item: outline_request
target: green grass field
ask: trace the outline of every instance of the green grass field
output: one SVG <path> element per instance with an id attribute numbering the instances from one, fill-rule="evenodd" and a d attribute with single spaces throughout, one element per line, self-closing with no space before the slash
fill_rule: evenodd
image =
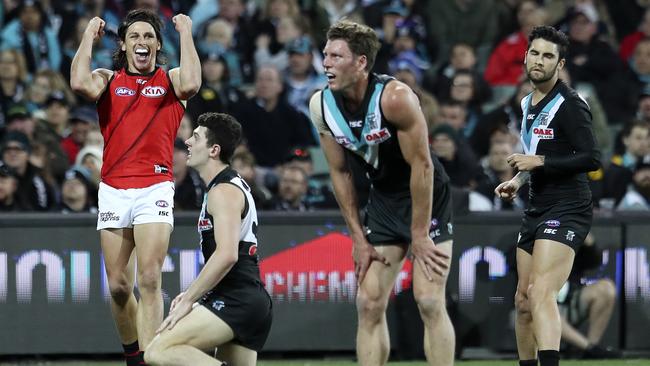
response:
<path id="1" fill-rule="evenodd" d="M 610 360 L 594 361 L 568 360 L 560 362 L 562 366 L 650 366 L 650 359 L 638 360 L 640 359 L 632 359 L 628 360 Z M 348 361 L 293 360 L 291 361 L 266 361 L 260 360 L 257 366 L 356 366 L 356 362 Z M 18 363 L 6 363 L 0 362 L 0 365 L 6 365 L 57 366 L 122 366 L 125 364 L 120 362 L 67 361 L 47 362 L 45 361 L 31 362 L 26 361 Z M 459 361 L 454 364 L 458 366 L 517 366 L 516 360 L 497 360 L 495 361 Z M 398 366 L 426 366 L 425 362 L 390 362 L 389 365 Z"/>

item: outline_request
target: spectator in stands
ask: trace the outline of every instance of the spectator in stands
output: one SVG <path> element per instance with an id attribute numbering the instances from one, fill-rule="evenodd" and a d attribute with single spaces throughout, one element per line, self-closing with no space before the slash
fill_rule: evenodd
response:
<path id="1" fill-rule="evenodd" d="M 93 187 L 95 193 L 91 192 L 91 197 L 96 197 L 96 193 L 98 189 L 101 176 L 101 170 L 103 163 L 103 149 L 95 145 L 86 145 L 78 152 L 74 165 L 77 166 L 81 166 L 87 169 L 90 174 L 89 180 Z"/>
<path id="2" fill-rule="evenodd" d="M 446 124 L 441 124 L 432 132 L 431 139 L 431 146 L 449 176 L 452 185 L 459 188 L 475 188 L 480 178 L 480 169 L 472 153 L 465 148 L 458 142 L 459 138 L 458 132 L 452 127 Z"/>
<path id="3" fill-rule="evenodd" d="M 74 166 L 66 172 L 62 185 L 61 195 L 62 199 L 61 206 L 61 212 L 66 214 L 73 213 L 96 213 L 97 209 L 91 192 L 95 192 L 90 181 L 90 173 L 86 168 L 79 166 Z"/>
<path id="4" fill-rule="evenodd" d="M 638 101 L 637 106 L 636 119 L 642 122 L 644 122 L 650 125 L 650 84 L 644 86 L 641 90 Z"/>
<path id="5" fill-rule="evenodd" d="M 32 81 L 29 86 L 26 96 L 26 104 L 30 113 L 33 113 L 38 110 L 43 109 L 51 93 L 56 92 L 62 92 L 65 96 L 69 105 L 74 105 L 76 101 L 76 98 L 68 85 L 68 83 L 59 72 L 51 70 L 41 70 L 34 75 Z"/>
<path id="6" fill-rule="evenodd" d="M 476 130 L 470 143 L 477 156 L 481 157 L 487 155 L 490 144 L 489 139 L 485 136 L 491 136 L 493 132 L 504 126 L 510 133 L 517 136 L 517 144 L 519 141 L 519 137 L 522 115 L 521 100 L 533 91 L 532 85 L 528 80 L 524 80 L 519 83 L 513 96 L 490 112 L 484 115 L 476 127 Z M 521 152 L 521 149 L 513 146 L 515 152 Z"/>
<path id="7" fill-rule="evenodd" d="M 303 36 L 290 42 L 287 46 L 287 51 L 289 56 L 288 65 L 285 73 L 286 95 L 289 104 L 294 108 L 302 112 L 305 116 L 309 116 L 309 101 L 314 92 L 323 88 L 326 84 L 327 80 L 323 73 L 317 72 L 313 65 L 314 57 L 314 50 L 312 42 L 308 36 Z"/>
<path id="8" fill-rule="evenodd" d="M 636 45 L 633 53 L 629 61 L 629 66 L 635 77 L 635 81 L 640 84 L 645 85 L 650 84 L 650 38 L 646 38 L 639 40 Z"/>
<path id="9" fill-rule="evenodd" d="M 3 140 L 2 147 L 2 162 L 15 170 L 18 178 L 18 189 L 16 193 L 19 204 L 23 205 L 27 210 L 47 211 L 55 207 L 55 198 L 53 188 L 49 185 L 41 174 L 41 170 L 29 162 L 29 157 L 31 150 L 31 144 L 27 136 L 23 133 L 14 131 L 6 134 Z"/>
<path id="10" fill-rule="evenodd" d="M 523 209 L 524 203 L 520 198 L 521 193 L 518 192 L 518 196 L 512 201 L 506 202 L 495 196 L 494 192 L 496 187 L 503 182 L 510 180 L 514 175 L 514 170 L 507 162 L 507 157 L 513 154 L 513 147 L 511 143 L 498 141 L 500 142 L 491 143 L 488 156 L 481 161 L 481 165 L 483 173 L 483 178 L 478 183 L 476 191 L 491 201 L 495 210 L 511 210 L 515 208 Z"/>
<path id="11" fill-rule="evenodd" d="M 237 104 L 242 102 L 246 96 L 238 89 L 232 86 L 229 82 L 229 69 L 227 63 L 222 54 L 212 53 L 201 56 L 202 62 L 202 73 L 203 81 L 200 91 L 192 98 L 188 102 L 185 116 L 192 121 L 196 121 L 201 114 L 206 112 L 215 111 L 226 113 L 231 113 Z M 191 135 L 193 129 L 189 129 L 187 132 Z"/>
<path id="12" fill-rule="evenodd" d="M 268 208 L 270 209 L 284 211 L 305 211 L 313 209 L 305 199 L 308 187 L 308 177 L 306 172 L 298 166 L 289 164 L 282 167 L 280 171 L 277 196 L 273 198 Z"/>
<path id="13" fill-rule="evenodd" d="M 199 210 L 202 206 L 205 190 L 205 184 L 198 173 L 194 168 L 187 166 L 187 162 L 189 151 L 183 140 L 176 138 L 174 146 L 173 165 L 173 171 L 175 187 L 174 202 L 174 210 Z"/>
<path id="14" fill-rule="evenodd" d="M 650 37 L 650 8 L 647 8 L 644 13 L 642 20 L 638 26 L 638 30 L 632 33 L 627 35 L 622 39 L 619 50 L 619 55 L 623 60 L 627 62 L 632 56 L 637 45 L 642 39 Z"/>
<path id="15" fill-rule="evenodd" d="M 630 102 L 624 100 L 629 97 L 624 90 L 629 89 L 622 77 L 622 63 L 612 47 L 598 36 L 598 24 L 599 16 L 593 4 L 586 3 L 576 5 L 569 16 L 569 33 L 570 44 L 566 60 L 566 66 L 575 84 L 582 82 L 593 84 L 606 112 L 610 123 L 615 123 L 626 120 L 632 116 L 632 111 L 628 110 Z M 636 95 L 632 90 L 631 95 Z"/>
<path id="16" fill-rule="evenodd" d="M 603 193 L 603 197 L 613 198 L 617 206 L 625 194 L 628 185 L 632 183 L 633 173 L 637 165 L 644 157 L 650 153 L 650 125 L 640 122 L 635 121 L 625 126 L 622 132 L 623 144 L 625 147 L 625 152 L 621 155 L 616 155 L 612 157 L 611 163 L 605 171 Z"/>
<path id="17" fill-rule="evenodd" d="M 36 0 L 24 0 L 18 8 L 18 18 L 11 21 L 3 28 L 0 34 L 0 49 L 15 49 L 22 50 L 25 56 L 28 71 L 33 74 L 37 71 L 46 69 L 59 70 L 62 59 L 62 54 L 55 30 L 50 26 L 42 5 L 40 1 Z"/>
<path id="18" fill-rule="evenodd" d="M 621 353 L 608 347 L 603 347 L 599 345 L 602 337 L 610 321 L 616 299 L 616 288 L 613 281 L 607 277 L 585 284 L 583 280 L 586 271 L 598 268 L 602 265 L 602 250 L 596 246 L 594 238 L 590 233 L 576 252 L 572 269 L 568 281 L 558 295 L 562 317 L 562 340 L 579 349 L 582 353 L 582 358 L 591 359 L 604 359 L 621 358 Z M 586 336 L 580 332 L 579 328 L 584 322 L 588 323 L 588 330 Z"/>
<path id="19" fill-rule="evenodd" d="M 0 72 L 0 131 L 5 124 L 5 118 L 10 107 L 23 101 L 26 91 L 27 71 L 23 55 L 19 50 L 13 49 L 8 49 L 4 50 L 0 50 L 0 68 L 3 72 Z"/>
<path id="20" fill-rule="evenodd" d="M 26 135 L 31 142 L 33 140 L 36 127 L 36 123 L 29 113 L 26 107 L 22 104 L 17 104 L 10 107 L 7 112 L 6 117 L 6 124 L 5 129 L 7 132 L 12 131 L 17 131 L 22 133 Z"/>
<path id="21" fill-rule="evenodd" d="M 545 11 L 541 9 L 536 1 L 530 0 L 525 0 L 520 2 L 517 8 L 517 19 L 520 27 L 518 31 L 509 35 L 496 46 L 490 55 L 485 72 L 485 80 L 493 87 L 501 87 L 505 86 L 514 87 L 519 83 L 524 76 L 524 68 L 523 66 L 524 58 L 528 45 L 528 35 L 532 29 L 536 26 L 545 24 L 547 16 Z"/>
<path id="22" fill-rule="evenodd" d="M 250 22 L 246 14 L 246 0 L 218 0 L 218 14 L 210 18 L 198 26 L 198 38 L 201 39 L 206 35 L 206 27 L 215 19 L 221 19 L 230 24 L 233 30 L 233 37 L 232 48 L 241 59 L 240 67 L 244 83 L 252 81 L 254 72 L 252 65 L 253 55 L 255 45 L 253 37 L 256 33 Z"/>
<path id="23" fill-rule="evenodd" d="M 12 168 L 6 165 L 0 165 L 0 212 L 12 212 L 25 210 L 24 209 L 16 196 L 18 185 L 17 174 Z"/>
<path id="24" fill-rule="evenodd" d="M 60 139 L 68 135 L 70 133 L 68 122 L 70 115 L 70 109 L 71 107 L 68 102 L 63 93 L 59 91 L 52 92 L 45 102 L 44 109 L 45 114 L 42 122 L 47 129 L 51 130 L 50 133 Z"/>
<path id="25" fill-rule="evenodd" d="M 63 61 L 61 71 L 67 81 L 70 79 L 70 70 L 73 58 L 80 44 L 87 25 L 91 18 L 90 16 L 83 15 L 77 18 L 74 30 L 67 38 L 63 38 Z M 100 39 L 96 39 L 93 47 L 94 51 L 92 55 L 91 64 L 91 69 L 101 68 L 112 69 L 113 64 L 112 57 L 112 51 L 118 46 L 112 37 L 103 37 Z M 111 30 L 117 33 L 117 24 Z M 108 29 L 108 21 L 105 29 Z"/>
<path id="26" fill-rule="evenodd" d="M 95 108 L 88 107 L 78 107 L 72 114 L 69 121 L 70 133 L 61 142 L 61 144 L 68 157 L 70 164 L 74 164 L 78 153 L 86 143 L 88 133 L 92 127 L 98 125 L 98 116 Z"/>
<path id="27" fill-rule="evenodd" d="M 314 164 L 310 150 L 303 147 L 294 147 L 291 150 L 283 166 L 292 165 L 300 168 L 308 175 L 308 185 L 304 200 L 308 207 L 316 209 L 334 209 L 338 207 L 331 185 L 329 173 L 314 174 Z"/>
<path id="28" fill-rule="evenodd" d="M 421 108 L 427 124 L 429 135 L 438 123 L 439 107 L 436 98 L 422 87 L 424 73 L 429 66 L 429 64 L 420 59 L 413 51 L 407 51 L 399 54 L 389 62 L 389 70 L 392 75 L 409 86 L 417 96 L 420 101 Z"/>
<path id="29" fill-rule="evenodd" d="M 645 159 L 641 159 L 636 165 L 632 177 L 632 181 L 627 187 L 627 191 L 617 206 L 617 210 L 627 210 L 650 211 L 650 162 Z"/>
<path id="30" fill-rule="evenodd" d="M 306 116 L 293 108 L 281 97 L 283 86 L 280 71 L 274 67 L 264 66 L 257 70 L 254 93 L 253 98 L 243 101 L 232 114 L 242 123 L 243 132 L 249 147 L 260 167 L 272 168 L 282 163 L 292 146 L 314 146 L 316 142 L 312 133 L 310 123 Z"/>
<path id="31" fill-rule="evenodd" d="M 426 89 L 430 89 L 438 99 L 447 99 L 454 75 L 461 70 L 471 71 L 478 86 L 478 95 L 486 96 L 486 98 L 492 93 L 489 85 L 484 79 L 481 72 L 478 69 L 478 64 L 474 48 L 466 43 L 458 43 L 453 46 L 451 52 L 449 60 L 440 67 L 436 76 L 436 80 L 433 84 L 425 78 L 423 85 Z"/>
<path id="32" fill-rule="evenodd" d="M 197 47 L 202 59 L 210 59 L 214 62 L 217 58 L 223 61 L 225 69 L 224 75 L 228 75 L 224 79 L 225 83 L 232 87 L 238 87 L 242 85 L 243 81 L 241 57 L 233 48 L 234 38 L 234 28 L 230 23 L 223 19 L 216 18 L 210 21 L 205 28 L 205 34 L 198 43 Z"/>
<path id="33" fill-rule="evenodd" d="M 258 184 L 255 159 L 250 151 L 242 150 L 234 154 L 231 161 L 231 167 L 238 172 L 243 179 L 249 184 L 253 198 L 257 207 L 263 208 L 268 207 L 268 204 L 274 195 L 262 184 Z"/>
<path id="34" fill-rule="evenodd" d="M 480 94 L 478 83 L 478 77 L 470 71 L 466 70 L 460 70 L 452 77 L 447 99 L 459 102 L 466 111 L 465 123 L 461 128 L 456 130 L 466 139 L 471 139 L 477 126 L 482 118 L 482 113 L 481 104 L 487 100 L 486 96 Z"/>
<path id="35" fill-rule="evenodd" d="M 255 66 L 258 68 L 261 66 L 271 65 L 280 70 L 285 70 L 288 65 L 288 57 L 287 46 L 293 41 L 301 37 L 305 36 L 305 26 L 300 18 L 285 16 L 278 20 L 278 24 L 276 30 L 277 49 L 272 48 L 272 38 L 266 34 L 261 34 L 256 37 L 256 49 L 254 55 Z"/>
<path id="36" fill-rule="evenodd" d="M 437 60 L 448 60 L 452 46 L 458 43 L 466 43 L 473 47 L 476 51 L 478 62 L 480 70 L 485 65 L 490 51 L 494 43 L 498 30 L 497 19 L 498 15 L 494 0 L 469 1 L 457 0 L 449 0 L 445 1 L 429 1 L 425 12 L 428 16 L 427 23 L 428 34 L 438 43 L 439 47 L 437 54 Z"/>

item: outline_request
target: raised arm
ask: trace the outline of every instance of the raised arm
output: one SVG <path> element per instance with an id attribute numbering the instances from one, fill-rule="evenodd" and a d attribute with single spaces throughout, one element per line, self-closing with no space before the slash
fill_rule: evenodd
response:
<path id="1" fill-rule="evenodd" d="M 176 29 L 179 33 L 180 37 L 180 67 L 170 70 L 169 73 L 176 95 L 181 100 L 187 100 L 197 93 L 201 86 L 201 67 L 200 60 L 197 53 L 192 36 L 192 22 L 190 18 L 183 14 L 178 14 L 172 18 Z"/>
<path id="2" fill-rule="evenodd" d="M 173 302 L 168 316 L 163 322 L 157 332 L 161 332 L 164 328 L 170 329 L 181 319 L 191 311 L 193 303 L 218 284 L 238 261 L 238 251 L 241 217 L 245 204 L 245 196 L 239 188 L 230 184 L 220 184 L 210 190 L 208 194 L 208 211 L 213 217 L 214 233 L 216 244 L 215 252 L 210 257 L 195 280 L 191 284 L 185 292 L 180 294 Z"/>
<path id="3" fill-rule="evenodd" d="M 90 70 L 93 43 L 104 35 L 105 21 L 98 17 L 94 17 L 89 22 L 83 35 L 78 49 L 72 61 L 71 68 L 70 84 L 73 91 L 87 99 L 93 101 L 97 101 L 104 91 L 113 73 L 111 70 L 104 69 Z"/>

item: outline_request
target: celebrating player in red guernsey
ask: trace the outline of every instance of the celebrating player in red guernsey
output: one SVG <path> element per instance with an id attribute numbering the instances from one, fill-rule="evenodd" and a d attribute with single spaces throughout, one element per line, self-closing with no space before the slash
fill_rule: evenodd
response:
<path id="1" fill-rule="evenodd" d="M 99 206 L 98 227 L 111 296 L 111 309 L 125 353 L 127 365 L 144 365 L 142 352 L 151 341 L 162 320 L 161 268 L 165 258 L 173 225 L 174 186 L 172 172 L 173 143 L 184 111 L 184 102 L 198 91 L 201 81 L 201 68 L 191 35 L 192 22 L 188 16 L 180 14 L 172 18 L 180 37 L 180 67 L 167 72 L 158 66 L 165 63 L 160 53 L 162 46 L 161 29 L 162 23 L 155 13 L 145 10 L 135 10 L 128 13 L 118 30 L 121 45 L 114 55 L 115 70 L 100 69 L 90 70 L 92 45 L 103 36 L 105 22 L 96 16 L 88 24 L 71 66 L 71 85 L 74 91 L 97 104 L 101 130 L 105 144 L 98 201 Z M 134 295 L 134 278 L 137 274 L 140 299 L 138 303 Z"/>

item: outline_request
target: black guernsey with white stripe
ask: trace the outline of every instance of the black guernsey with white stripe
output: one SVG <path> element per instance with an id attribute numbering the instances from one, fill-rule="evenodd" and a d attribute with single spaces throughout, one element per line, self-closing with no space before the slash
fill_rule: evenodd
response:
<path id="1" fill-rule="evenodd" d="M 592 127 L 592 117 L 587 103 L 572 89 L 559 79 L 550 92 L 537 105 L 532 105 L 532 93 L 522 99 L 521 103 L 523 114 L 521 129 L 521 142 L 527 155 L 541 155 L 545 157 L 544 166 L 532 171 L 530 181 L 530 205 L 548 205 L 565 199 L 572 200 L 591 199 L 591 194 L 586 173 L 598 169 L 600 165 L 600 152 L 598 151 Z"/>
<path id="2" fill-rule="evenodd" d="M 352 112 L 347 110 L 343 101 L 342 93 L 326 88 L 322 91 L 322 113 L 325 124 L 336 141 L 343 146 L 348 157 L 361 161 L 372 183 L 372 188 L 382 193 L 389 194 L 409 193 L 410 189 L 410 166 L 405 160 L 399 145 L 396 127 L 384 117 L 381 107 L 381 98 L 386 85 L 395 78 L 386 75 L 370 74 L 368 86 L 362 103 L 358 110 Z M 435 155 L 430 150 L 434 168 L 434 197 L 440 197 L 448 184 L 449 178 Z"/>
<path id="3" fill-rule="evenodd" d="M 231 184 L 239 188 L 245 196 L 245 209 L 241 216 L 241 224 L 237 262 L 217 285 L 215 289 L 234 286 L 239 287 L 246 283 L 253 283 L 261 285 L 259 270 L 257 248 L 257 240 L 256 235 L 258 223 L 256 209 L 248 184 L 243 180 L 235 170 L 227 167 L 216 176 L 207 186 L 198 223 L 198 229 L 201 243 L 201 249 L 206 263 L 215 250 L 218 244 L 215 240 L 213 218 L 207 210 L 208 194 L 211 189 L 219 184 Z"/>

